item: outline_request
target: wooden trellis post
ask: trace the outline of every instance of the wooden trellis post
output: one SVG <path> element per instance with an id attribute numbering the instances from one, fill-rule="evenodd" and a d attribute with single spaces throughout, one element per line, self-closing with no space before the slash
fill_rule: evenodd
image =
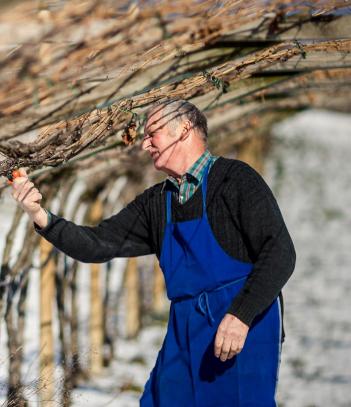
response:
<path id="1" fill-rule="evenodd" d="M 91 306 L 90 311 L 90 345 L 91 349 L 90 360 L 90 370 L 93 375 L 101 372 L 103 365 L 103 300 L 101 282 L 101 264 L 91 264 L 90 297 L 90 302 Z M 103 212 L 102 203 L 98 198 L 93 204 L 89 216 L 89 221 L 96 225 L 101 220 Z"/>
<path id="2" fill-rule="evenodd" d="M 126 335 L 128 338 L 132 338 L 136 336 L 140 330 L 141 324 L 140 320 L 141 316 L 140 309 L 141 305 L 140 296 L 140 280 L 138 272 L 137 262 L 137 258 L 128 258 L 127 264 L 125 272 L 124 281 L 124 285 L 126 296 Z"/>
<path id="3" fill-rule="evenodd" d="M 55 296 L 55 261 L 52 256 L 48 261 L 48 257 L 53 250 L 53 246 L 49 242 L 42 238 L 40 241 L 40 261 L 41 265 L 40 278 L 40 360 L 40 381 L 39 387 L 41 407 L 45 407 L 54 406 L 54 394 L 55 390 L 54 375 L 54 341 L 52 329 L 53 311 L 53 304 Z"/>
<path id="4" fill-rule="evenodd" d="M 165 293 L 165 283 L 163 273 L 159 265 L 157 258 L 155 258 L 154 265 L 154 282 L 153 286 L 152 307 L 153 311 L 157 313 L 161 313 L 165 310 L 167 303 Z"/>
<path id="5" fill-rule="evenodd" d="M 54 374 L 55 365 L 54 364 L 54 342 L 52 322 L 53 320 L 53 306 L 55 298 L 55 282 L 56 264 L 54 256 L 47 260 L 54 248 L 52 244 L 41 237 L 39 245 L 40 247 L 40 264 L 42 265 L 40 277 L 40 368 L 40 394 L 41 406 L 45 407 L 54 406 L 55 381 Z M 39 56 L 42 61 L 49 61 L 51 54 L 49 44 L 41 44 L 39 51 Z M 43 105 L 50 104 L 50 97 L 43 101 Z M 44 17 L 49 20 L 51 13 L 47 12 Z M 39 94 L 42 91 L 40 87 Z M 45 15 L 42 12 L 41 16 Z"/>

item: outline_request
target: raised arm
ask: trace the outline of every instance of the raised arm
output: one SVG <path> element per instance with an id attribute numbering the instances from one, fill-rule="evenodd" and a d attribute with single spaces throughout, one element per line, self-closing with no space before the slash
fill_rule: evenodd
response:
<path id="1" fill-rule="evenodd" d="M 150 228 L 143 204 L 146 192 L 140 195 L 117 214 L 105 219 L 96 226 L 81 226 L 56 215 L 50 212 L 46 213 L 40 205 L 41 196 L 39 192 L 29 180 L 19 178 L 14 184 L 12 194 L 14 198 L 28 214 L 33 221 L 36 232 L 42 236 L 60 250 L 71 257 L 85 263 L 100 263 L 105 262 L 115 257 L 128 257 L 139 256 L 154 253 L 153 247 L 150 236 Z"/>

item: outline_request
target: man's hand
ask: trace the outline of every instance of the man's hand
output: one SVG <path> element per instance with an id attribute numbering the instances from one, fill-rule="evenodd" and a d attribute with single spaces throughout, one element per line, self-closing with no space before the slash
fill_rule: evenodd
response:
<path id="1" fill-rule="evenodd" d="M 220 360 L 224 362 L 228 359 L 230 359 L 241 351 L 244 345 L 247 335 L 250 326 L 248 326 L 232 314 L 227 313 L 223 318 L 218 328 L 214 344 L 214 352 L 216 357 L 220 357 Z"/>
<path id="2" fill-rule="evenodd" d="M 28 213 L 31 218 L 35 218 L 42 209 L 40 203 L 42 196 L 38 190 L 31 181 L 30 182 L 26 172 L 24 169 L 20 168 L 19 170 L 20 176 L 15 178 L 12 185 L 13 190 L 11 194 L 16 201 L 17 201 L 24 211 Z"/>

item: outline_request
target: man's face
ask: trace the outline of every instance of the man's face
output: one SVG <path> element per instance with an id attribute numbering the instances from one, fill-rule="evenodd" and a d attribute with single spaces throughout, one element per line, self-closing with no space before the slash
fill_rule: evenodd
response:
<path id="1" fill-rule="evenodd" d="M 167 125 L 168 120 L 167 117 L 162 117 L 162 111 L 158 109 L 150 114 L 144 128 L 144 138 L 142 144 L 142 150 L 148 151 L 153 160 L 155 168 L 158 170 L 162 170 L 166 173 L 168 169 L 171 169 L 173 164 L 177 158 L 178 152 L 177 146 L 179 138 L 174 130 Z"/>

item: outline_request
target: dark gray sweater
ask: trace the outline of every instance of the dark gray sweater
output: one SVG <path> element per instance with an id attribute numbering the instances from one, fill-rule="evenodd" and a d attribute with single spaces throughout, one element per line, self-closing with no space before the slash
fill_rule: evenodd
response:
<path id="1" fill-rule="evenodd" d="M 253 319 L 268 307 L 279 294 L 283 306 L 281 290 L 294 270 L 296 257 L 294 246 L 285 224 L 276 200 L 266 182 L 251 166 L 239 160 L 219 157 L 213 165 L 208 175 L 207 210 L 209 222 L 217 241 L 228 254 L 241 261 L 254 263 L 253 269 L 241 292 L 235 298 L 227 311 L 250 326 Z M 140 256 L 154 253 L 160 258 L 162 240 L 166 221 L 165 202 L 166 193 L 162 189 L 163 183 L 158 183 L 144 191 L 118 213 L 104 220 L 98 226 L 79 226 L 52 213 L 50 223 L 42 230 L 34 223 L 35 230 L 60 250 L 69 256 L 85 263 L 103 263 L 115 257 L 129 257 Z M 202 201 L 201 188 L 198 188 L 192 197 L 182 205 L 173 197 L 172 203 L 172 221 L 183 221 L 201 217 L 202 211 Z M 282 341 L 285 335 L 282 331 Z"/>

